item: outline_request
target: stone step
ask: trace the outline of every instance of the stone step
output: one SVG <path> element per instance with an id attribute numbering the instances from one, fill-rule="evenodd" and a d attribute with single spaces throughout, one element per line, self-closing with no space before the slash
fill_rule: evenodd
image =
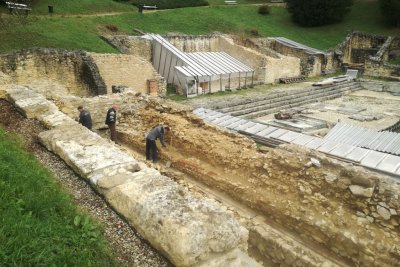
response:
<path id="1" fill-rule="evenodd" d="M 276 100 L 280 99 L 284 100 L 294 98 L 301 96 L 312 95 L 321 91 L 324 91 L 338 89 L 354 84 L 354 82 L 344 82 L 342 83 L 328 87 L 314 87 L 302 90 L 278 92 L 269 94 L 265 97 L 254 99 L 247 99 L 243 102 L 234 104 L 229 104 L 231 105 L 221 108 L 215 110 L 217 110 L 225 113 L 230 111 L 243 109 L 247 105 L 256 105 L 256 103 L 260 102 L 260 105 L 270 102 L 276 102 Z"/>
<path id="2" fill-rule="evenodd" d="M 278 107 L 280 108 L 280 110 L 284 109 L 289 106 L 290 107 L 303 105 L 304 101 L 311 100 L 314 102 L 323 101 L 324 97 L 326 96 L 330 96 L 335 95 L 336 97 L 340 97 L 344 93 L 340 90 L 336 90 L 332 91 L 324 92 L 321 93 L 309 96 L 305 96 L 291 99 L 292 100 L 286 101 L 288 100 L 278 101 L 272 104 L 268 104 L 254 107 L 238 111 L 227 113 L 233 116 L 242 116 L 248 114 L 252 114 L 261 111 L 271 109 Z M 347 91 L 349 89 L 342 89 L 343 91 Z"/>
<path id="3" fill-rule="evenodd" d="M 248 103 L 237 106 L 237 105 L 230 108 L 226 108 L 222 110 L 219 110 L 219 111 L 234 115 L 235 110 L 236 111 L 242 111 L 256 107 L 270 104 L 274 104 L 277 106 L 281 105 L 282 102 L 289 101 L 295 101 L 299 99 L 310 98 L 310 97 L 315 98 L 316 98 L 321 95 L 325 94 L 329 94 L 330 92 L 337 91 L 342 91 L 353 90 L 354 85 L 349 87 L 331 88 L 328 89 L 330 90 L 321 90 L 310 92 L 275 98 L 273 99 L 264 100 L 260 101 L 256 101 L 253 103 Z"/>
<path id="4" fill-rule="evenodd" d="M 324 101 L 328 99 L 334 99 L 332 98 L 325 98 L 325 96 L 333 96 L 338 97 L 342 96 L 345 92 L 349 91 L 353 91 L 358 90 L 363 88 L 357 85 L 353 85 L 350 87 L 345 87 L 337 90 L 331 91 L 321 92 L 318 94 L 311 95 L 295 98 L 288 101 L 281 101 L 271 104 L 267 104 L 262 106 L 258 106 L 251 108 L 246 109 L 235 112 L 230 112 L 227 114 L 234 116 L 240 116 L 238 117 L 244 116 L 247 114 L 252 114 L 261 111 L 270 109 L 274 109 L 275 107 L 279 107 L 279 111 L 288 107 L 292 107 L 304 105 L 304 103 L 309 103 L 321 101 Z M 303 102 L 311 99 L 311 102 Z M 272 114 L 270 112 L 266 114 Z M 253 118 L 257 116 L 251 116 Z"/>

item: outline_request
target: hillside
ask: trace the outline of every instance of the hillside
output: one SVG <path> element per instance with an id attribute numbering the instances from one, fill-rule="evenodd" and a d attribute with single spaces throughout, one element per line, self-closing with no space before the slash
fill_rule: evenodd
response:
<path id="1" fill-rule="evenodd" d="M 4 5 L 0 8 L 0 40 L 0 53 L 32 47 L 53 47 L 69 49 L 81 49 L 89 51 L 107 53 L 116 53 L 115 49 L 104 42 L 99 36 L 106 34 L 133 34 L 133 29 L 138 28 L 145 32 L 161 33 L 176 32 L 187 34 L 206 34 L 216 31 L 234 34 L 241 36 L 282 36 L 319 49 L 326 49 L 334 47 L 351 31 L 362 31 L 385 35 L 396 35 L 400 33 L 400 28 L 384 28 L 376 1 L 355 1 L 352 11 L 341 23 L 328 26 L 309 28 L 303 28 L 293 24 L 284 7 L 280 6 L 271 6 L 271 14 L 266 16 L 259 15 L 257 12 L 258 4 L 240 4 L 236 6 L 218 5 L 219 1 L 211 1 L 211 7 L 195 7 L 165 10 L 142 14 L 138 13 L 135 7 L 127 3 L 104 0 L 65 1 L 53 0 L 54 14 L 49 16 L 47 8 L 48 3 L 44 1 L 36 1 L 32 8 L 32 12 L 26 17 L 9 15 L 8 11 Z"/>

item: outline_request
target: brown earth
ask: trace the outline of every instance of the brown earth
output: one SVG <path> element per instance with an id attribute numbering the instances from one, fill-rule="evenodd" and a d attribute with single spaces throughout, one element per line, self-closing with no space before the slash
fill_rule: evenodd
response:
<path id="1" fill-rule="evenodd" d="M 192 114 L 189 108 L 168 102 L 150 101 L 147 108 L 139 110 L 133 115 L 123 115 L 118 129 L 121 142 L 143 155 L 145 150 L 145 133 L 159 123 L 167 124 L 174 130 L 165 137 L 168 148 L 160 150 L 162 160 L 161 171 L 173 177 L 177 170 L 190 176 L 211 188 L 227 194 L 235 200 L 248 206 L 267 217 L 270 222 L 296 235 L 299 240 L 322 251 L 337 251 L 330 256 L 344 255 L 339 259 L 345 263 L 355 264 L 349 255 L 356 257 L 367 245 L 348 242 L 343 236 L 343 230 L 357 234 L 358 239 L 366 242 L 372 238 L 377 243 L 393 242 L 392 237 L 399 238 L 399 228 L 391 227 L 389 236 L 380 225 L 372 224 L 368 228 L 359 227 L 355 211 L 365 209 L 365 203 L 359 201 L 348 189 L 349 185 L 354 184 L 369 187 L 378 180 L 380 175 L 367 172 L 361 168 L 329 158 L 320 153 L 293 145 L 275 149 L 260 149 L 253 141 L 237 134 L 228 132 L 207 124 Z M 320 167 L 311 164 L 310 158 L 319 159 Z M 163 166 L 170 161 L 172 169 Z"/>

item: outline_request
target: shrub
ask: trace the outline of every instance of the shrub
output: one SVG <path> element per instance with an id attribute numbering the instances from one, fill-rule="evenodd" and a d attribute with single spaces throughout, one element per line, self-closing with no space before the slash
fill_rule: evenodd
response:
<path id="1" fill-rule="evenodd" d="M 380 0 L 380 9 L 385 21 L 387 25 L 394 26 L 400 26 L 400 0 Z"/>
<path id="2" fill-rule="evenodd" d="M 136 6 L 143 5 L 154 5 L 158 7 L 158 9 L 170 9 L 186 7 L 204 6 L 208 6 L 209 4 L 207 0 L 173 0 L 175 1 L 167 0 L 132 0 L 132 4 Z"/>
<path id="3" fill-rule="evenodd" d="M 263 5 L 258 8 L 258 13 L 262 15 L 269 15 L 270 13 L 270 7 L 267 5 Z"/>
<path id="4" fill-rule="evenodd" d="M 261 36 L 258 30 L 259 29 L 252 28 L 250 29 L 246 29 L 245 32 L 249 35 L 253 37 L 257 37 Z"/>
<path id="5" fill-rule="evenodd" d="M 110 31 L 113 32 L 118 32 L 118 30 L 119 30 L 117 26 L 111 24 L 109 25 L 104 26 Z"/>
<path id="6" fill-rule="evenodd" d="M 291 14 L 292 20 L 300 25 L 305 26 L 317 26 L 330 24 L 340 22 L 344 17 L 349 10 L 352 4 L 352 0 L 312 0 L 314 1 L 306 0 L 287 0 L 287 6 L 288 10 Z"/>

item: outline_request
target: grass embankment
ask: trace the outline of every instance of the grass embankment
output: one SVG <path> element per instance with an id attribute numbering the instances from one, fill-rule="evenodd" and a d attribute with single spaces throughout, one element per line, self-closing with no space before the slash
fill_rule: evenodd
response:
<path id="1" fill-rule="evenodd" d="M 117 27 L 119 34 L 132 34 L 132 28 L 138 28 L 143 31 L 163 34 L 169 32 L 179 32 L 187 34 L 207 34 L 214 31 L 236 34 L 246 36 L 251 33 L 257 33 L 261 36 L 282 36 L 313 47 L 325 50 L 334 47 L 343 40 L 348 33 L 355 30 L 384 35 L 393 35 L 400 34 L 400 28 L 386 28 L 382 21 L 377 1 L 355 1 L 351 13 L 347 15 L 343 22 L 333 25 L 319 27 L 305 28 L 293 24 L 287 11 L 282 7 L 272 7 L 270 15 L 263 16 L 257 13 L 258 5 L 238 5 L 234 6 L 214 5 L 208 7 L 184 8 L 140 14 L 129 4 L 116 3 L 111 0 L 84 0 L 80 9 L 78 0 L 67 2 L 58 0 L 59 4 L 55 5 L 55 12 L 53 16 L 35 16 L 35 11 L 27 19 L 29 23 L 21 24 L 17 18 L 3 15 L 4 24 L 0 30 L 0 53 L 37 46 L 44 47 L 54 47 L 70 49 L 83 49 L 88 51 L 110 53 L 117 52 L 102 40 L 99 35 L 107 33 L 106 26 L 112 25 Z M 42 4 L 33 7 L 37 14 L 47 7 Z M 129 12 L 111 16 L 104 16 L 105 11 L 111 13 L 125 11 Z M 89 3 L 98 3 L 97 8 L 91 7 Z M 92 16 L 94 10 L 102 15 Z M 65 5 L 65 10 L 57 5 Z M 8 12 L 3 8 L 3 14 Z M 59 14 L 69 14 L 64 16 Z M 81 14 L 90 14 L 86 16 Z"/>
<path id="2" fill-rule="evenodd" d="M 62 191 L 60 187 L 46 170 L 31 156 L 24 152 L 19 140 L 8 135 L 0 127 L 0 260 L 1 266 L 117 266 L 116 262 L 112 257 L 101 234 L 101 228 L 86 215 L 76 210 L 69 195 Z"/>

